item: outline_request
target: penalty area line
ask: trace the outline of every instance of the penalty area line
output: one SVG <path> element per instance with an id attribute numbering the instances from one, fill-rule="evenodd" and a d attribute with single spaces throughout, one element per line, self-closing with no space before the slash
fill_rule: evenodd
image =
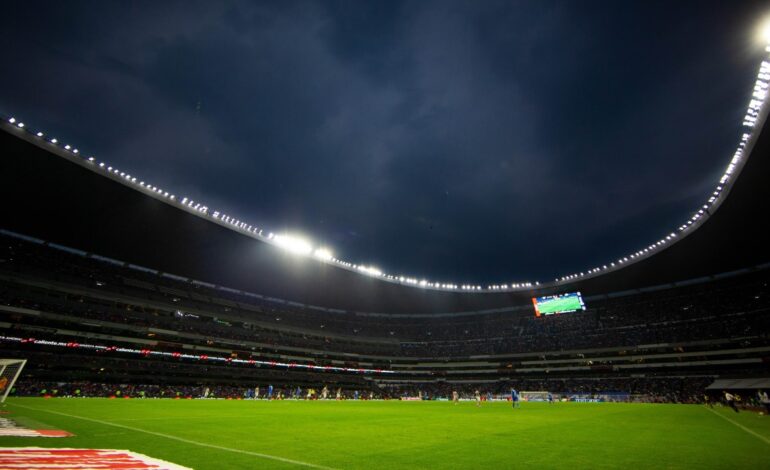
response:
<path id="1" fill-rule="evenodd" d="M 708 407 L 703 407 L 707 410 L 711 412 L 717 416 L 729 422 L 748 433 L 758 438 L 763 441 L 770 446 L 770 439 L 769 439 L 754 431 L 744 426 L 730 418 L 727 417 Z"/>
<path id="2" fill-rule="evenodd" d="M 257 457 L 295 465 L 325 470 L 338 470 L 334 468 L 272 455 L 239 449 L 226 447 L 208 443 L 195 441 L 176 436 L 114 423 L 107 421 L 75 415 L 54 411 L 41 409 L 18 404 L 13 404 L 12 406 L 73 418 L 137 432 L 164 438 L 192 445 L 224 451 Z"/>

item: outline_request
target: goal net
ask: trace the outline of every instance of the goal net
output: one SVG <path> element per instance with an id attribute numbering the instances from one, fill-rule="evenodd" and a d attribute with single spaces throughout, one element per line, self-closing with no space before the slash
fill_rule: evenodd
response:
<path id="1" fill-rule="evenodd" d="M 0 359 L 0 403 L 3 403 L 10 392 L 13 389 L 14 385 L 26 363 L 26 360 L 20 359 Z"/>

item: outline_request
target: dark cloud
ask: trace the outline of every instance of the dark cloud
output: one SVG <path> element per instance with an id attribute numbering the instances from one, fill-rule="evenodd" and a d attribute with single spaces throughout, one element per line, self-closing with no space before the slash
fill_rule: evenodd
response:
<path id="1" fill-rule="evenodd" d="M 535 2 L 121 2 L 25 2 L 6 6 L 0 28 L 8 73 L 0 75 L 0 106 L 147 180 L 272 229 L 302 232 L 332 246 L 343 259 L 376 265 L 389 272 L 429 276 L 433 279 L 483 282 L 541 279 L 597 265 L 645 245 L 679 224 L 707 195 L 737 142 L 739 125 L 758 62 L 747 33 L 759 9 L 720 2 Z"/>

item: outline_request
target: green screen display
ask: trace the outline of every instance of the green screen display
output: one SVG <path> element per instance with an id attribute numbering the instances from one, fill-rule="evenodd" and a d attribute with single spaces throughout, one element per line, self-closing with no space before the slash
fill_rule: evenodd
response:
<path id="1" fill-rule="evenodd" d="M 536 316 L 547 315 L 584 310 L 586 308 L 580 292 L 557 295 L 540 297 L 532 299 L 536 314 Z"/>

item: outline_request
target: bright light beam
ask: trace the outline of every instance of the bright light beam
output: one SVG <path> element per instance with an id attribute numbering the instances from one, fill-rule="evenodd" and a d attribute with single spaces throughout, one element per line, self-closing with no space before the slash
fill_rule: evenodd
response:
<path id="1" fill-rule="evenodd" d="M 330 261 L 333 259 L 333 255 L 331 251 L 327 248 L 322 248 L 315 249 L 314 256 L 317 258 L 324 261 Z"/>
<path id="2" fill-rule="evenodd" d="M 765 45 L 770 45 L 770 15 L 764 19 L 761 23 L 758 32 L 757 37 L 760 42 Z"/>
<path id="3" fill-rule="evenodd" d="M 306 256 L 312 252 L 312 245 L 306 240 L 299 237 L 288 235 L 277 235 L 273 238 L 273 242 L 278 246 L 290 252 Z"/>

